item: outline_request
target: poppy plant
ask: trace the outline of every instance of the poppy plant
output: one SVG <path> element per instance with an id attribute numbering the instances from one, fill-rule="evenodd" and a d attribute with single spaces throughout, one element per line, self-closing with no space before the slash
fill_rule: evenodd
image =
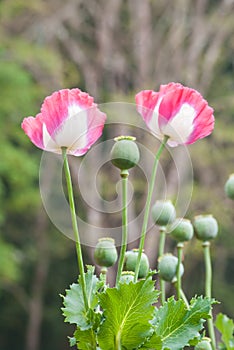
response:
<path id="1" fill-rule="evenodd" d="M 168 145 L 173 147 L 182 144 L 193 144 L 196 140 L 208 136 L 212 131 L 214 127 L 214 121 L 213 110 L 208 104 L 206 100 L 202 97 L 200 93 L 193 89 L 184 86 L 178 83 L 173 83 L 173 82 L 166 85 L 161 85 L 158 93 L 151 90 L 143 90 L 136 95 L 137 110 L 141 115 L 149 128 L 155 135 L 158 139 L 163 140 L 164 136 L 168 136 Z"/>
<path id="2" fill-rule="evenodd" d="M 41 108 L 41 112 L 34 117 L 28 117 L 23 119 L 22 126 L 24 131 L 36 146 L 44 150 L 61 154 L 62 148 L 66 148 L 67 154 L 78 156 L 85 154 L 95 141 L 101 136 L 104 125 L 107 116 L 99 110 L 92 97 L 87 93 L 83 92 L 77 88 L 72 89 L 65 89 L 54 92 L 51 96 L 46 97 Z"/>

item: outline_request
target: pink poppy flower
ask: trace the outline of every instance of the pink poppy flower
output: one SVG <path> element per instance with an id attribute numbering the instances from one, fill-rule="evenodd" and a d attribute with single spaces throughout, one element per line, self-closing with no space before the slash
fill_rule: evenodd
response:
<path id="1" fill-rule="evenodd" d="M 77 156 L 85 154 L 95 141 L 101 136 L 104 125 L 107 116 L 99 110 L 94 102 L 92 97 L 77 88 L 73 89 L 65 89 L 55 92 L 50 96 L 46 97 L 41 108 L 41 112 L 34 117 L 28 117 L 24 119 L 21 126 L 32 142 L 38 147 L 44 150 L 61 154 L 62 152 L 61 147 L 67 147 L 67 153 Z"/>
<path id="2" fill-rule="evenodd" d="M 159 92 L 155 92 L 151 90 L 146 90 L 139 92 L 136 96 L 137 109 L 143 118 L 150 130 L 154 133 L 156 137 L 162 140 L 165 136 L 169 136 L 168 144 L 173 147 L 182 144 L 193 144 L 196 140 L 208 136 L 212 131 L 214 127 L 214 121 L 213 110 L 203 98 L 200 93 L 193 89 L 184 86 L 178 83 L 168 83 L 170 84 L 160 86 Z"/>

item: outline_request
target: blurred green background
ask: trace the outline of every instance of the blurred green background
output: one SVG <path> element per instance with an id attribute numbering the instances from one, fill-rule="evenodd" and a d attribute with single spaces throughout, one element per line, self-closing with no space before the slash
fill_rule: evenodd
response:
<path id="1" fill-rule="evenodd" d="M 76 259 L 73 242 L 60 234 L 49 220 L 42 206 L 38 183 L 39 164 L 42 152 L 32 145 L 20 127 L 23 117 L 38 114 L 42 100 L 54 91 L 63 88 L 78 87 L 92 95 L 98 103 L 117 101 L 134 102 L 135 93 L 143 89 L 158 89 L 160 84 L 175 81 L 199 90 L 215 110 L 216 126 L 212 136 L 189 146 L 194 172 L 194 189 L 187 216 L 192 219 L 194 215 L 212 212 L 219 222 L 219 236 L 213 244 L 212 251 L 214 270 L 214 297 L 221 301 L 215 312 L 221 311 L 234 318 L 233 296 L 234 292 L 234 203 L 225 197 L 223 187 L 230 173 L 234 171 L 234 0 L 156 0 L 110 0 L 106 1 L 52 0 L 0 0 L 0 23 L 0 131 L 0 308 L 0 350 L 64 350 L 69 348 L 67 338 L 73 328 L 64 323 L 60 310 L 62 301 L 59 295 L 77 278 Z M 189 297 L 203 292 L 204 271 L 200 244 L 194 241 L 186 246 L 184 289 Z M 150 255 L 151 267 L 155 267 L 156 258 L 148 243 L 145 251 Z M 139 197 L 145 196 L 141 180 L 135 187 Z M 173 187 L 173 176 L 170 177 L 170 164 L 165 164 L 168 169 L 168 183 Z M 104 189 L 110 198 L 115 190 L 108 187 Z M 86 248 L 86 262 L 92 261 L 91 254 Z M 150 233 L 148 239 L 157 241 L 157 235 Z M 173 250 L 173 243 L 169 243 L 169 248 Z"/>

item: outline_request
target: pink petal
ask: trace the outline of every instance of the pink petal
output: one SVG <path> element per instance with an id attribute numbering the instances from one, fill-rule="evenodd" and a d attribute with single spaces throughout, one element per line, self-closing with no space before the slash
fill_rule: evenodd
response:
<path id="1" fill-rule="evenodd" d="M 46 125 L 48 131 L 50 135 L 53 135 L 57 129 L 61 126 L 65 119 L 69 117 L 68 112 L 69 106 L 76 104 L 82 109 L 86 109 L 94 106 L 93 97 L 89 96 L 87 93 L 83 92 L 77 88 L 71 90 L 65 89 L 54 92 L 51 96 L 46 97 L 42 105 L 41 112 L 43 116 L 43 121 Z"/>
<path id="2" fill-rule="evenodd" d="M 94 102 L 92 97 L 78 89 L 65 89 L 53 93 L 51 96 L 46 97 L 41 108 L 41 112 L 34 119 L 33 117 L 25 118 L 22 124 L 22 127 L 33 143 L 40 148 L 57 153 L 61 153 L 61 147 L 67 147 L 68 153 L 78 155 L 83 155 L 101 135 L 105 123 L 106 115 L 99 110 Z"/>
<path id="3" fill-rule="evenodd" d="M 167 122 L 177 114 L 183 104 L 186 103 L 190 104 L 191 99 L 191 95 L 195 92 L 195 90 L 188 88 L 187 88 L 180 86 L 178 89 L 171 91 L 164 95 L 160 104 L 159 108 L 159 112 L 160 116 L 162 116 L 161 120 L 159 120 L 159 125 L 167 123 Z"/>
<path id="4" fill-rule="evenodd" d="M 180 89 L 178 88 L 183 88 L 183 85 L 179 84 L 181 83 L 176 83 L 173 82 L 169 83 L 165 85 L 160 85 L 160 89 L 159 91 L 160 95 L 164 95 L 175 90 Z"/>
<path id="5" fill-rule="evenodd" d="M 135 98 L 136 100 L 137 110 L 142 116 L 147 125 L 150 121 L 152 117 L 154 109 L 157 104 L 158 100 L 160 94 L 151 90 L 143 90 L 137 94 Z"/>
<path id="6" fill-rule="evenodd" d="M 179 144 L 187 144 L 195 142 L 198 139 L 207 136 L 212 132 L 214 125 L 214 121 L 213 110 L 203 98 L 196 90 L 186 87 L 178 83 L 168 83 L 170 84 L 160 86 L 159 92 L 156 92 L 149 90 L 142 91 L 136 95 L 137 110 L 142 116 L 150 130 L 161 140 L 165 134 L 169 136 L 168 144 L 172 146 L 176 146 Z"/>
<path id="7" fill-rule="evenodd" d="M 166 85 L 161 85 L 159 92 L 155 92 L 151 90 L 144 90 L 138 93 L 135 98 L 136 100 L 137 110 L 142 116 L 147 125 L 154 133 L 159 139 L 164 138 L 159 128 L 158 123 L 158 110 L 162 99 L 166 94 L 175 90 L 182 87 L 182 85 L 178 83 L 173 83 L 173 82 Z"/>
<path id="8" fill-rule="evenodd" d="M 190 105 L 195 111 L 195 115 L 193 121 L 193 128 L 188 136 L 187 141 L 181 143 L 185 143 L 189 144 L 195 142 L 198 138 L 202 138 L 209 135 L 212 131 L 214 126 L 214 122 L 213 109 L 209 107 L 207 102 L 196 90 L 185 87 L 182 87 L 165 95 L 162 100 L 159 109 L 159 125 L 161 129 L 165 123 L 172 123 L 173 118 L 178 114 L 184 104 Z M 179 127 L 176 133 L 180 133 Z"/>
<path id="9" fill-rule="evenodd" d="M 28 136 L 33 143 L 38 147 L 42 149 L 44 149 L 43 141 L 42 128 L 41 116 L 39 113 L 36 118 L 32 117 L 30 117 L 24 118 L 23 122 L 22 122 L 21 126 L 24 131 Z"/>
<path id="10" fill-rule="evenodd" d="M 198 139 L 203 138 L 211 134 L 214 128 L 215 119 L 213 114 L 214 110 L 208 104 L 206 100 L 202 99 L 203 100 L 199 102 L 201 103 L 197 103 L 197 115 L 195 119 L 194 120 L 194 128 L 193 132 L 190 136 L 187 143 L 189 144 L 193 143 Z"/>

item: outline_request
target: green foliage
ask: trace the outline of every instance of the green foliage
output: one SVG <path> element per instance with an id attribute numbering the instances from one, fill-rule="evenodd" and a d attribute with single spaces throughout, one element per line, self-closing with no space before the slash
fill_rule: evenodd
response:
<path id="1" fill-rule="evenodd" d="M 157 350 L 160 349 L 164 349 L 179 350 L 188 345 L 190 341 L 194 339 L 203 327 L 205 320 L 209 318 L 209 313 L 213 302 L 206 298 L 201 297 L 193 298 L 190 303 L 190 307 L 188 310 L 183 300 L 174 301 L 174 297 L 171 297 L 165 304 L 156 311 L 155 318 L 153 322 L 155 329 L 152 338 L 145 344 L 143 348 L 148 349 L 152 348 Z"/>
<path id="2" fill-rule="evenodd" d="M 38 195 L 38 191 L 36 187 L 38 175 L 38 164 L 36 164 L 34 157 L 29 157 L 27 152 L 24 147 L 29 144 L 19 126 L 22 117 L 18 116 L 20 112 L 26 114 L 35 109 L 35 104 L 37 93 L 37 89 L 32 79 L 27 71 L 14 62 L 3 61 L 0 66 L 0 84 L 3 88 L 1 89 L 0 120 L 1 133 L 0 144 L 1 153 L 0 174 L 0 190 L 1 216 L 0 220 L 3 222 L 7 212 L 8 216 L 13 213 L 32 212 L 37 208 L 40 199 Z"/>
<path id="3" fill-rule="evenodd" d="M 120 284 L 119 288 L 107 288 L 105 293 L 100 294 L 100 305 L 104 312 L 104 320 L 100 327 L 98 334 L 98 339 L 100 347 L 104 350 L 119 349 L 120 345 L 124 349 L 133 349 L 138 347 L 143 343 L 145 338 L 151 334 L 151 324 L 148 322 L 153 319 L 154 308 L 152 305 L 157 299 L 159 292 L 154 289 L 154 282 L 150 277 L 135 284 L 131 282 L 128 284 Z"/>
<path id="4" fill-rule="evenodd" d="M 97 345 L 96 334 L 93 329 L 90 329 L 82 331 L 82 330 L 78 328 L 75 332 L 74 335 L 76 341 L 74 345 L 77 344 L 77 348 L 81 350 L 96 350 L 97 347 L 95 346 Z"/>
<path id="5" fill-rule="evenodd" d="M 225 315 L 221 313 L 219 313 L 216 318 L 215 326 L 220 332 L 222 336 L 222 340 L 223 344 L 222 344 L 220 344 L 220 348 L 223 348 L 223 345 L 224 345 L 227 350 L 233 350 L 234 348 L 234 324 L 233 320 L 229 318 Z"/>
<path id="6" fill-rule="evenodd" d="M 94 310 L 97 306 L 98 302 L 97 291 L 103 286 L 103 282 L 98 279 L 94 274 L 94 266 L 88 266 L 85 274 L 85 278 L 88 298 L 88 302 L 90 309 L 87 311 L 85 308 L 80 280 L 78 284 L 73 283 L 70 288 L 71 289 L 66 290 L 66 295 L 62 296 L 63 300 L 64 308 L 62 308 L 63 314 L 65 317 L 65 322 L 77 325 L 81 331 L 89 329 L 94 325 L 98 316 L 98 313 L 95 313 Z"/>
<path id="7" fill-rule="evenodd" d="M 138 348 L 145 349 L 163 350 L 164 349 L 179 350 L 193 342 L 195 345 L 200 337 L 199 332 L 203 329 L 205 320 L 209 318 L 209 314 L 213 300 L 201 297 L 193 298 L 188 309 L 183 300 L 176 301 L 173 296 L 161 307 L 157 309 L 153 305 L 157 300 L 159 293 L 154 287 L 154 282 L 151 277 L 136 283 L 120 284 L 118 288 L 107 288 L 105 291 L 97 292 L 103 285 L 94 274 L 93 268 L 89 267 L 86 275 L 86 280 L 90 306 L 93 313 L 86 313 L 84 308 L 82 292 L 79 284 L 73 284 L 64 297 L 64 304 L 63 313 L 66 318 L 66 322 L 74 323 L 78 326 L 72 338 L 70 338 L 70 346 L 77 345 L 77 349 L 86 350 L 97 350 L 97 342 L 101 350 L 122 349 L 134 349 Z M 99 305 L 103 312 L 102 316 L 97 310 L 99 310 L 97 296 L 99 299 Z"/>
<path id="8" fill-rule="evenodd" d="M 134 20 L 129 13 L 129 8 L 123 1 L 119 18 L 116 10 L 112 27 L 107 26 L 109 38 L 113 35 L 110 27 L 114 28 L 116 48 L 109 48 L 114 52 L 118 52 L 117 61 L 110 56 L 110 61 L 106 63 L 107 56 L 100 49 L 100 57 L 94 54 L 101 43 L 98 33 L 102 34 L 103 22 L 98 20 L 98 14 L 110 8 L 109 4 L 100 11 L 99 4 L 94 10 L 88 1 L 80 6 L 75 19 L 72 18 L 72 3 L 48 1 L 1 0 L 0 5 L 1 20 L 0 75 L 1 101 L 0 106 L 1 151 L 0 172 L 0 218 L 1 230 L 4 240 L 0 240 L 0 283 L 12 281 L 19 285 L 26 294 L 26 299 L 30 302 L 31 290 L 37 290 L 37 286 L 31 286 L 36 268 L 37 258 L 43 260 L 33 233 L 37 228 L 34 220 L 40 199 L 38 188 L 38 165 L 41 152 L 32 146 L 20 127 L 23 116 L 33 115 L 39 111 L 40 103 L 47 94 L 61 86 L 65 87 L 78 86 L 90 92 L 112 101 L 122 101 L 133 102 L 135 93 L 138 88 L 154 88 L 164 79 L 177 79 L 186 82 L 178 69 L 175 77 L 170 78 L 170 71 L 165 75 L 156 76 L 150 68 L 152 79 L 144 79 L 137 86 L 133 79 L 140 77 L 136 68 L 134 72 L 135 60 L 132 54 L 141 52 L 136 46 L 138 42 L 133 33 L 128 32 L 132 25 L 135 32 Z M 223 185 L 229 173 L 233 172 L 233 122 L 234 118 L 233 79 L 233 31 L 230 30 L 228 41 L 224 40 L 216 70 L 212 73 L 213 84 L 203 86 L 198 82 L 203 75 L 202 71 L 189 81 L 194 87 L 203 90 L 211 104 L 215 108 L 216 126 L 214 134 L 209 138 L 189 147 L 192 156 L 195 178 L 193 197 L 190 208 L 192 216 L 200 212 L 211 212 L 220 219 L 220 237 L 215 245 L 219 251 L 215 256 L 214 292 L 216 297 L 222 301 L 222 309 L 233 315 L 233 237 L 231 233 L 233 225 L 233 205 L 223 196 Z M 55 311 L 60 300 L 56 299 L 57 291 L 76 275 L 70 242 L 59 239 L 48 226 L 50 273 L 44 289 L 45 296 L 41 343 L 39 347 L 45 350 L 56 348 L 65 350 L 64 341 L 65 337 L 59 316 Z M 23 309 L 19 301 L 3 290 L 1 302 L 1 348 L 22 350 L 26 348 L 25 341 L 27 322 L 30 317 Z M 172 22 L 176 10 L 181 10 L 179 1 L 168 7 L 165 1 L 157 2 L 150 1 L 153 7 L 152 16 L 152 37 L 157 36 L 165 43 L 165 51 L 172 41 L 169 34 L 174 32 Z M 187 275 L 184 284 L 185 291 L 190 295 L 201 290 L 202 270 L 199 258 L 200 247 L 195 243 L 187 247 L 190 258 L 186 267 Z M 220 13 L 224 26 L 220 26 L 220 20 L 213 21 L 209 32 L 222 34 L 222 30 L 228 32 L 228 25 L 233 25 L 233 21 L 228 22 L 225 17 L 233 12 L 225 10 L 228 2 L 208 1 L 204 7 L 204 18 L 207 24 L 209 19 L 216 15 L 220 18 Z M 137 213 L 141 213 L 145 179 L 139 177 L 135 180 L 136 187 L 135 202 Z M 75 344 L 79 338 L 79 348 L 84 347 L 95 332 L 91 329 L 82 331 L 77 328 Z M 197 28 L 192 24 L 200 14 L 195 11 L 188 11 L 189 6 L 184 9 L 183 14 L 186 20 L 189 13 L 189 28 Z M 199 57 L 197 67 L 203 62 L 207 62 L 208 66 L 204 65 L 204 71 L 212 69 L 208 57 Z M 154 333 L 150 340 L 160 348 L 161 338 Z M 173 66 L 170 56 L 166 54 L 169 60 L 164 60 L 167 68 Z M 108 197 L 116 195 L 111 192 L 112 186 L 105 186 Z M 110 181 L 110 172 L 106 171 L 104 182 Z M 122 56 L 122 46 L 126 47 L 127 56 Z M 153 58 L 158 51 L 151 44 Z M 124 40 L 119 29 L 126 28 Z M 184 68 L 185 76 L 189 76 L 190 69 Z M 193 10 L 201 9 L 194 1 Z M 98 91 L 93 87 L 98 82 Z M 125 92 L 131 90 L 132 97 Z M 123 89 L 124 82 L 129 90 Z M 104 70 L 98 62 L 103 62 Z M 15 240 L 19 246 L 16 251 Z M 192 34 L 186 33 L 187 39 Z M 162 70 L 159 64 L 157 71 Z M 189 40 L 184 42 L 187 47 Z M 59 275 L 53 272 L 59 270 Z M 97 47 L 96 37 L 99 41 Z M 133 44 L 135 49 L 131 50 Z"/>
<path id="9" fill-rule="evenodd" d="M 15 282 L 20 280 L 21 274 L 19 267 L 20 257 L 19 251 L 17 251 L 11 244 L 4 242 L 1 238 L 0 241 L 0 277 L 1 283 Z"/>
<path id="10" fill-rule="evenodd" d="M 163 347 L 162 341 L 160 336 L 155 333 L 153 333 L 153 334 L 149 340 L 144 344 L 143 345 L 143 346 L 139 348 L 142 349 L 148 349 L 161 350 Z"/>

